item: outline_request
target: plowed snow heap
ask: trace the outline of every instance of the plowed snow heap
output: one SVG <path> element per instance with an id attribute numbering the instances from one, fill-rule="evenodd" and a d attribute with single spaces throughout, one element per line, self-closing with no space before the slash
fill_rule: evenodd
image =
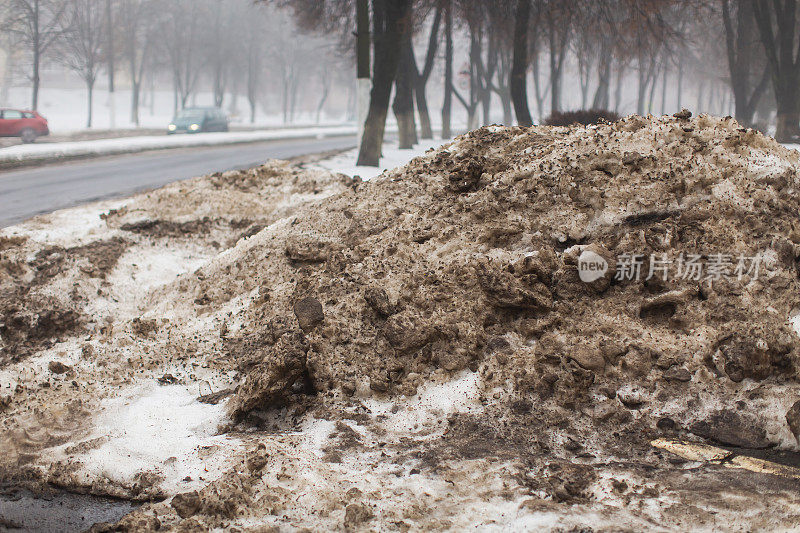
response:
<path id="1" fill-rule="evenodd" d="M 732 121 L 682 113 L 675 117 L 635 117 L 590 127 L 482 128 L 369 182 L 280 163 L 181 182 L 104 207 L 90 206 L 7 230 L 0 238 L 0 408 L 0 477 L 56 483 L 60 486 L 144 500 L 175 496 L 170 502 L 145 504 L 117 525 L 100 525 L 94 531 L 201 530 L 275 526 L 321 530 L 505 528 L 571 530 L 586 527 L 637 530 L 708 523 L 722 529 L 798 528 L 798 470 L 707 448 L 708 442 L 791 463 L 800 431 L 798 337 L 792 326 L 800 321 L 798 153 Z M 58 240 L 60 220 L 76 221 L 82 211 L 89 228 Z"/>
<path id="2" fill-rule="evenodd" d="M 789 321 L 799 304 L 797 264 L 799 254 L 797 154 L 728 118 L 631 118 L 587 128 L 484 128 L 310 209 L 299 211 L 290 222 L 270 227 L 205 269 L 202 287 L 184 286 L 189 295 L 201 292 L 212 307 L 258 288 L 235 335 L 230 335 L 224 347 L 243 371 L 243 381 L 230 405 L 235 414 L 287 403 L 300 383 L 319 391 L 341 390 L 348 395 L 361 390 L 410 394 L 432 371 L 480 370 L 485 382 L 527 399 L 552 399 L 560 405 L 576 406 L 602 394 L 634 407 L 688 382 L 713 382 L 722 387 L 745 380 L 796 379 L 798 339 Z M 580 279 L 577 262 L 586 249 L 607 260 L 607 273 L 589 284 Z M 641 259 L 639 280 L 627 264 L 631 256 Z M 690 262 L 701 263 L 701 270 L 688 271 Z"/>

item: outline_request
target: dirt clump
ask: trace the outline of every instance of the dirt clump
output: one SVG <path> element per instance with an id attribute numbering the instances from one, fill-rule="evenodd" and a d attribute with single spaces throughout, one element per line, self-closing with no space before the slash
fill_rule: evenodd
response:
<path id="1" fill-rule="evenodd" d="M 34 260 L 29 263 L 34 272 L 33 284 L 40 284 L 47 283 L 50 279 L 70 269 L 78 269 L 90 277 L 104 279 L 109 272 L 115 267 L 119 259 L 131 243 L 119 237 L 115 237 L 107 240 L 95 241 L 89 244 L 67 248 L 56 246 L 44 248 L 37 253 Z"/>
<path id="2" fill-rule="evenodd" d="M 6 256 L 5 276 L 0 274 L 0 344 L 1 350 L 0 365 L 11 360 L 17 360 L 78 332 L 87 321 L 80 302 L 86 300 L 86 295 L 81 293 L 77 279 L 83 278 L 104 280 L 115 267 L 123 253 L 128 249 L 130 242 L 117 236 L 73 247 L 49 246 L 40 249 L 29 259 L 29 251 L 25 246 L 15 250 L 9 249 L 0 253 Z M 51 290 L 50 284 L 70 277 L 75 281 L 69 289 Z M 19 239 L 19 244 L 25 244 L 26 240 Z"/>
<path id="3" fill-rule="evenodd" d="M 123 224 L 119 227 L 123 231 L 154 237 L 189 237 L 195 234 L 202 233 L 207 233 L 214 222 L 206 216 L 199 220 L 195 220 L 184 222 L 178 222 L 166 220 L 145 220 Z"/>
<path id="4" fill-rule="evenodd" d="M 0 293 L 0 345 L 3 349 L 0 358 L 0 368 L 11 361 L 15 361 L 50 345 L 59 339 L 78 331 L 85 319 L 77 310 L 65 306 L 56 298 L 33 294 L 24 288 Z"/>
<path id="5" fill-rule="evenodd" d="M 292 387 L 298 380 L 302 380 L 307 368 L 306 360 L 308 349 L 308 342 L 300 331 L 291 331 L 283 334 L 272 346 L 264 348 L 265 352 L 256 354 L 251 367 L 246 370 L 250 379 L 240 387 L 235 396 L 234 413 L 243 414 L 257 407 L 266 406 L 280 406 L 285 404 L 292 391 Z"/>

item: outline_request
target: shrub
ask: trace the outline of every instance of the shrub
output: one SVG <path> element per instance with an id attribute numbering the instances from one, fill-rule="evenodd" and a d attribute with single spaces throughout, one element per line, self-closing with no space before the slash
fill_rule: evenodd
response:
<path id="1" fill-rule="evenodd" d="M 545 120 L 544 124 L 552 126 L 568 126 L 574 124 L 588 125 L 599 123 L 603 121 L 612 122 L 619 120 L 620 116 L 613 111 L 601 109 L 591 109 L 587 110 L 581 110 L 561 112 L 556 112 L 551 115 Z"/>

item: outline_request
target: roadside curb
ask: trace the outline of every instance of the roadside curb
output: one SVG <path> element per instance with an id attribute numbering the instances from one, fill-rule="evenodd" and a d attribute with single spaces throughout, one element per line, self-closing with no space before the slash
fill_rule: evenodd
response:
<path id="1" fill-rule="evenodd" d="M 0 149 L 0 171 L 74 160 L 155 151 L 258 143 L 260 142 L 316 138 L 318 139 L 356 135 L 356 126 L 335 127 L 264 130 L 218 134 L 194 134 L 190 136 L 156 136 L 134 137 L 46 144 L 17 146 Z"/>

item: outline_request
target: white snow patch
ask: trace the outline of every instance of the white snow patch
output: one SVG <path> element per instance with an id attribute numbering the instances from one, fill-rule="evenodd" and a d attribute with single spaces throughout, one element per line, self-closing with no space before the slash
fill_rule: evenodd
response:
<path id="1" fill-rule="evenodd" d="M 380 160 L 380 167 L 357 166 L 358 149 L 347 151 L 328 159 L 319 161 L 309 167 L 341 173 L 351 176 L 359 176 L 363 180 L 369 180 L 384 172 L 404 165 L 414 158 L 425 154 L 428 150 L 438 148 L 450 140 L 422 140 L 412 149 L 399 150 L 397 141 L 385 141 L 383 147 L 383 155 Z"/>
<path id="2" fill-rule="evenodd" d="M 323 448 L 327 445 L 331 434 L 335 428 L 336 424 L 332 421 L 321 419 L 313 419 L 304 423 L 301 432 L 305 440 L 304 447 L 318 458 L 322 458 L 324 454 Z"/>
<path id="3" fill-rule="evenodd" d="M 395 414 L 391 412 L 395 403 L 373 399 L 369 399 L 364 402 L 374 415 L 388 415 L 385 426 L 388 430 L 399 433 L 411 432 L 424 426 L 433 425 L 445 421 L 448 415 L 456 413 L 462 413 L 481 410 L 482 406 L 480 402 L 480 381 L 477 372 L 464 371 L 453 380 L 439 384 L 429 382 L 419 387 L 417 394 L 401 404 L 401 408 Z"/>
<path id="4" fill-rule="evenodd" d="M 165 479 L 161 486 L 162 490 L 172 493 L 198 488 L 221 475 L 229 465 L 229 459 L 242 447 L 239 439 L 217 434 L 218 427 L 228 421 L 224 405 L 211 405 L 198 402 L 196 392 L 180 385 L 163 386 L 149 384 L 136 387 L 120 396 L 104 402 L 102 410 L 94 421 L 95 428 L 89 440 L 104 436 L 107 440 L 102 445 L 76 458 L 83 463 L 86 473 L 92 478 L 102 477 L 116 483 L 131 485 L 140 472 L 152 472 L 163 475 Z M 188 476 L 192 481 L 182 481 Z"/>
<path id="5" fill-rule="evenodd" d="M 119 199 L 106 201 L 95 202 L 82 206 L 63 209 L 44 215 L 38 216 L 14 226 L 0 229 L 0 235 L 5 236 L 24 235 L 34 241 L 49 245 L 60 245 L 66 247 L 78 246 L 87 242 L 110 236 L 105 221 L 101 219 L 100 215 L 112 209 L 121 207 L 128 199 Z"/>
<path id="6" fill-rule="evenodd" d="M 789 322 L 799 337 L 800 335 L 800 314 L 797 314 L 789 319 Z"/>

